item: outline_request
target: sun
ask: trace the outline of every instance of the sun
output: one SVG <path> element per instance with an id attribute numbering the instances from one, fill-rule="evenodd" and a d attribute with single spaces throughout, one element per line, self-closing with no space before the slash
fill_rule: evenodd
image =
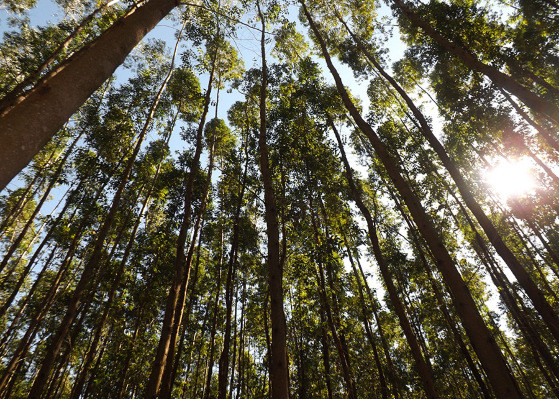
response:
<path id="1" fill-rule="evenodd" d="M 485 180 L 492 191 L 504 200 L 521 197 L 532 193 L 536 188 L 536 181 L 534 178 L 534 171 L 531 162 L 528 158 L 517 158 L 519 159 L 500 160 L 492 167 L 487 170 L 485 174 Z"/>

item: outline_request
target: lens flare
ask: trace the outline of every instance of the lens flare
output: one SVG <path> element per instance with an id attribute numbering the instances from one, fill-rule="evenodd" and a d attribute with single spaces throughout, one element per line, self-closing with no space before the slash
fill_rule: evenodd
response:
<path id="1" fill-rule="evenodd" d="M 533 176 L 534 172 L 530 160 L 526 158 L 511 160 L 501 160 L 493 167 L 489 169 L 486 173 L 485 179 L 493 192 L 505 200 L 512 198 L 517 198 L 532 193 L 536 187 L 536 182 Z"/>

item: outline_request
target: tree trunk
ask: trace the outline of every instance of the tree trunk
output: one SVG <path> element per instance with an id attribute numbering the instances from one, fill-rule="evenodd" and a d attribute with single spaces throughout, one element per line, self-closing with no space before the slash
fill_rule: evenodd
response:
<path id="1" fill-rule="evenodd" d="M 17 103 L 19 98 L 24 97 L 21 93 L 29 86 L 39 79 L 41 75 L 62 53 L 85 27 L 100 13 L 112 5 L 119 2 L 121 0 L 111 0 L 106 3 L 101 5 L 82 20 L 79 24 L 72 32 L 39 66 L 22 81 L 19 83 L 4 96 L 0 101 L 0 113 L 7 108 L 12 106 Z"/>
<path id="2" fill-rule="evenodd" d="M 464 201 L 478 221 L 497 252 L 506 263 L 521 285 L 559 343 L 559 317 L 547 301 L 544 295 L 527 272 L 524 267 L 505 243 L 497 230 L 474 197 L 467 183 L 453 160 L 449 157 L 444 148 L 432 131 L 427 121 L 421 112 L 415 105 L 412 100 L 402 88 L 381 66 L 358 38 L 353 33 L 341 18 L 340 20 L 366 56 L 379 72 L 402 97 L 421 126 L 420 130 L 437 154 L 454 181 Z"/>
<path id="3" fill-rule="evenodd" d="M 146 34 L 180 2 L 176 0 L 150 0 L 127 15 L 117 23 L 112 26 L 91 43 L 72 56 L 64 63 L 38 82 L 18 103 L 0 112 L 0 123 L 2 127 L 0 153 L 0 190 L 4 188 L 19 171 L 23 169 L 40 150 L 92 93 L 101 86 L 104 81 L 108 79 L 129 53 Z"/>
<path id="4" fill-rule="evenodd" d="M 378 329 L 382 347 L 386 358 L 391 380 L 393 387 L 393 394 L 395 398 L 401 398 L 401 384 L 399 383 L 398 374 L 394 365 L 384 330 L 378 312 L 378 307 L 374 296 L 367 282 L 366 276 L 360 262 L 358 253 L 355 258 L 355 263 L 356 263 L 364 285 L 366 289 L 368 298 L 371 305 L 371 309 Z"/>
<path id="5" fill-rule="evenodd" d="M 60 325 L 48 347 L 37 377 L 33 384 L 30 393 L 30 397 L 38 397 L 43 390 L 48 378 L 54 361 L 67 335 L 74 320 L 77 315 L 79 306 L 83 295 L 91 285 L 91 280 L 95 277 L 102 255 L 105 240 L 110 230 L 113 221 L 118 211 L 121 199 L 134 165 L 137 156 L 142 146 L 144 140 L 147 134 L 161 96 L 170 77 L 170 72 L 162 83 L 161 87 L 154 98 L 142 129 L 138 136 L 136 144 L 132 153 L 127 163 L 118 187 L 113 197 L 111 207 L 96 237 L 95 244 L 90 257 L 86 263 L 79 281 L 73 293 L 66 313 Z"/>
<path id="6" fill-rule="evenodd" d="M 166 365 L 174 330 L 172 326 L 176 323 L 175 316 L 179 303 L 179 299 L 184 279 L 188 284 L 189 265 L 187 265 L 186 242 L 191 220 L 191 206 L 195 181 L 199 168 L 199 164 L 203 146 L 203 131 L 210 104 L 211 91 L 216 70 L 216 62 L 217 52 L 212 56 L 212 63 L 206 91 L 204 98 L 204 106 L 197 130 L 194 156 L 192 166 L 186 181 L 184 197 L 184 216 L 181 224 L 177 241 L 177 247 L 174 265 L 175 272 L 166 303 L 165 313 L 158 347 L 146 388 L 145 398 L 149 399 L 156 398 L 159 394 L 160 386 Z"/>
<path id="7" fill-rule="evenodd" d="M 434 384 L 431 367 L 427 360 L 423 355 L 416 335 L 413 330 L 407 315 L 403 304 L 398 295 L 396 287 L 393 282 L 390 270 L 382 252 L 378 238 L 374 221 L 368 209 L 365 205 L 354 182 L 351 169 L 347 160 L 341 139 L 338 132 L 333 123 L 329 123 L 336 137 L 346 172 L 346 177 L 349 185 L 352 198 L 364 217 L 367 223 L 368 231 L 374 255 L 387 289 L 390 299 L 410 348 L 426 393 L 429 398 L 437 398 L 439 397 Z"/>
<path id="8" fill-rule="evenodd" d="M 69 270 L 69 266 L 79 242 L 80 234 L 76 234 L 71 244 L 66 256 L 55 277 L 40 307 L 36 311 L 33 317 L 30 321 L 29 326 L 25 334 L 20 341 L 12 356 L 8 365 L 4 368 L 3 373 L 0 379 L 0 390 L 4 389 L 9 380 L 12 376 L 10 375 L 15 368 L 19 367 L 18 363 L 23 363 L 23 360 L 29 349 L 35 337 L 39 330 L 39 327 L 52 303 L 54 302 L 59 291 L 60 285 Z M 30 293 L 12 323 L 12 327 L 5 334 L 9 334 L 16 322 L 19 315 L 23 313 L 30 295 Z M 86 227 L 83 222 L 81 228 Z M 35 283 L 33 287 L 39 284 Z"/>
<path id="9" fill-rule="evenodd" d="M 266 28 L 264 16 L 260 8 L 259 0 L 257 0 L 257 6 L 262 28 L 261 39 L 262 75 L 260 90 L 260 110 L 259 147 L 259 161 L 264 189 L 265 215 L 268 241 L 267 246 L 267 260 L 268 280 L 270 296 L 270 309 L 272 333 L 270 374 L 272 389 L 272 399 L 289 399 L 286 336 L 287 332 L 286 321 L 283 306 L 284 299 L 282 283 L 283 275 L 283 266 L 280 261 L 280 247 L 278 217 L 278 213 L 266 140 L 266 120 L 267 74 L 265 41 L 266 37 L 265 28 Z"/>
<path id="10" fill-rule="evenodd" d="M 213 303 L 213 310 L 210 334 L 210 345 L 208 357 L 208 363 L 205 382 L 203 399 L 210 399 L 211 395 L 211 383 L 213 372 L 215 345 L 215 340 L 219 307 L 221 289 L 222 277 L 223 255 L 223 230 L 222 232 L 220 260 L 218 266 L 218 273 L 217 277 L 218 281 L 216 289 L 216 294 Z"/>
<path id="11" fill-rule="evenodd" d="M 440 291 L 439 286 L 434 277 L 431 269 L 428 263 L 416 229 L 391 189 L 390 193 L 399 211 L 406 223 L 411 234 L 413 242 L 422 263 L 427 273 L 431 288 L 436 298 L 447 324 L 454 336 L 459 348 L 483 394 L 484 398 L 489 399 L 492 397 L 470 354 L 461 334 L 448 309 L 442 292 Z"/>
<path id="12" fill-rule="evenodd" d="M 218 399 L 227 399 L 227 387 L 229 367 L 229 350 L 231 337 L 232 311 L 234 285 L 234 276 L 236 272 L 236 266 L 238 254 L 239 238 L 240 227 L 239 224 L 240 216 L 246 185 L 249 161 L 247 150 L 248 143 L 245 142 L 245 165 L 239 194 L 233 222 L 233 235 L 231 241 L 231 245 L 228 263 L 225 290 L 225 301 L 226 305 L 225 324 L 225 329 L 223 341 L 223 348 L 219 358 L 218 387 Z"/>
<path id="13" fill-rule="evenodd" d="M 373 352 L 373 356 L 378 373 L 382 399 L 387 399 L 389 394 L 377 346 L 374 338 L 369 320 L 369 317 L 366 303 L 363 291 L 362 280 L 357 270 L 355 263 L 351 254 L 351 250 L 347 241 L 345 234 L 342 233 L 342 237 L 345 245 L 350 263 L 357 286 L 361 308 L 362 320 L 365 330 L 367 338 L 371 346 Z"/>

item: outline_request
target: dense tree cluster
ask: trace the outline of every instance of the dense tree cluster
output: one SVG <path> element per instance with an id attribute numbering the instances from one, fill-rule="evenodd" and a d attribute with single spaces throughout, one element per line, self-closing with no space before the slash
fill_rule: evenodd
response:
<path id="1" fill-rule="evenodd" d="M 559 36 L 559 3 L 555 0 L 349 0 L 131 1 L 56 0 L 67 16 L 56 24 L 32 26 L 26 12 L 42 2 L 5 0 L 2 4 L 11 20 L 0 46 L 0 387 L 0 398 L 343 398 L 559 398 Z M 534 190 L 506 197 L 486 184 L 484 173 L 502 162 L 530 164 Z M 175 30 L 174 40 L 141 39 L 163 19 Z M 400 60 L 392 58 L 390 35 L 398 32 L 405 50 Z M 238 45 L 250 35 L 252 44 Z"/>

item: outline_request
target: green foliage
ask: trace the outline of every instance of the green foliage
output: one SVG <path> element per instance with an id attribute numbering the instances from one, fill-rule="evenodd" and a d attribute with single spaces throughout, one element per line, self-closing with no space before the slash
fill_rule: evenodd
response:
<path id="1" fill-rule="evenodd" d="M 264 194 L 259 162 L 261 70 L 260 61 L 260 18 L 256 2 L 213 2 L 182 6 L 162 29 L 184 27 L 173 66 L 170 61 L 171 41 L 151 38 L 138 47 L 111 81 L 98 90 L 0 198 L 0 259 L 21 234 L 22 238 L 0 273 L 0 389 L 8 397 L 26 397 L 52 337 L 56 333 L 123 180 L 121 198 L 102 244 L 99 261 L 50 375 L 48 397 L 137 397 L 145 394 L 162 332 L 170 286 L 177 278 L 177 250 L 193 257 L 187 273 L 179 331 L 174 353 L 172 397 L 217 397 L 219 360 L 229 322 L 230 338 L 227 390 L 231 398 L 262 398 L 270 396 L 271 318 Z M 365 222 L 355 203 L 333 128 L 339 129 L 358 195 L 371 213 L 388 271 L 441 397 L 483 397 L 482 387 L 489 384 L 458 315 L 449 290 L 426 243 L 421 225 L 417 226 L 386 169 L 360 126 L 350 119 L 341 95 L 322 65 L 315 35 L 304 33 L 292 2 L 265 1 L 258 3 L 266 23 L 265 47 L 267 59 L 266 138 L 279 227 L 291 397 L 296 398 L 349 397 L 348 378 L 353 380 L 358 397 L 381 397 L 385 384 L 388 397 L 416 398 L 425 396 L 412 352 L 376 263 Z M 518 283 L 512 279 L 457 190 L 458 186 L 425 138 L 423 127 L 400 95 L 366 57 L 365 48 L 410 96 L 435 132 L 481 206 L 549 303 L 557 309 L 559 284 L 556 177 L 558 155 L 535 131 L 535 122 L 553 132 L 555 124 L 526 109 L 528 118 L 519 114 L 498 87 L 438 44 L 399 10 L 368 0 L 332 2 L 318 0 L 305 2 L 325 40 L 346 85 L 352 72 L 360 87 L 349 86 L 349 96 L 396 161 L 398 169 L 434 225 L 482 315 L 526 397 L 550 398 L 559 376 L 553 374 L 556 341 Z M 413 11 L 449 40 L 551 102 L 557 101 L 557 4 L 555 0 L 513 1 L 499 13 L 496 1 L 415 1 Z M 0 91 L 7 92 L 37 68 L 78 25 L 70 20 L 34 28 L 23 14 L 34 2 L 4 2 L 5 9 L 18 14 L 0 46 Z M 497 159 L 529 156 L 538 169 L 539 188 L 526 197 L 501 200 L 493 193 L 481 176 Z M 99 15 L 55 60 L 55 66 L 112 25 L 130 1 Z M 57 1 L 77 21 L 98 6 L 99 2 Z M 392 59 L 391 23 L 398 28 L 406 48 L 402 60 Z M 194 183 L 188 228 L 180 231 L 185 210 L 185 188 L 192 173 Z M 74 137 L 79 139 L 58 176 L 54 173 Z M 143 128 L 147 135 L 135 159 L 129 159 Z M 203 132 L 200 161 L 195 165 L 196 133 Z M 81 391 L 72 393 L 80 376 L 85 378 Z M 210 152 L 215 168 L 209 177 Z M 44 195 L 46 206 L 37 209 Z M 177 245 L 186 236 L 184 248 Z M 358 39 L 351 36 L 341 19 Z"/>

